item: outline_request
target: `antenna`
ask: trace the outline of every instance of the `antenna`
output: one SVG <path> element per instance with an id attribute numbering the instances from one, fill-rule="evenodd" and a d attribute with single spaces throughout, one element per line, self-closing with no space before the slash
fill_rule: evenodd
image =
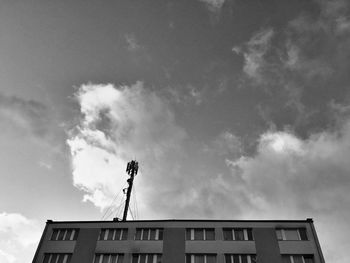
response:
<path id="1" fill-rule="evenodd" d="M 129 207 L 131 193 L 133 184 L 134 178 L 137 174 L 138 170 L 138 162 L 135 160 L 131 160 L 133 161 L 128 162 L 127 166 L 126 171 L 130 177 L 131 178 L 127 179 L 127 183 L 129 184 L 128 188 L 123 189 L 124 194 L 127 189 L 125 206 L 124 210 L 123 217 L 122 221 L 126 221 Z"/>

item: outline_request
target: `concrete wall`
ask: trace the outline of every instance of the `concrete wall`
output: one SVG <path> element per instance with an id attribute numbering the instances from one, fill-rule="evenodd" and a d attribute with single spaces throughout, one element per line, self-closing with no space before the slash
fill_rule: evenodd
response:
<path id="1" fill-rule="evenodd" d="M 49 222 L 44 232 L 33 263 L 43 263 L 44 253 L 73 253 L 71 263 L 83 262 L 92 263 L 94 254 L 97 253 L 124 253 L 124 263 L 130 263 L 132 253 L 158 253 L 163 254 L 163 263 L 178 263 L 185 262 L 185 253 L 217 253 L 217 263 L 224 263 L 224 254 L 258 254 L 259 263 L 271 262 L 280 263 L 281 254 L 313 254 L 315 259 L 315 263 L 324 263 L 320 255 L 315 236 L 310 221 L 220 221 L 210 220 L 206 221 L 186 220 L 165 220 L 163 221 L 133 221 L 119 222 L 107 221 L 85 222 Z M 301 227 L 306 228 L 309 240 L 307 241 L 277 241 L 275 232 L 275 228 L 299 228 Z M 253 228 L 254 241 L 223 241 L 222 228 Z M 185 228 L 215 228 L 216 241 L 185 241 Z M 136 228 L 164 228 L 163 241 L 148 241 L 134 240 Z M 109 241 L 99 241 L 98 236 L 101 228 L 128 228 L 128 236 L 127 240 Z M 77 241 L 53 241 L 49 240 L 52 234 L 53 228 L 80 228 Z"/>

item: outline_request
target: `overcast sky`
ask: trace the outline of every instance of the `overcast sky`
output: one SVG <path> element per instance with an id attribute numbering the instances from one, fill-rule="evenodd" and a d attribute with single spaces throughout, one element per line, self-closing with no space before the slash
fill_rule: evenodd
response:
<path id="1" fill-rule="evenodd" d="M 350 200 L 350 2 L 346 0 L 198 0 L 40 1 L 0 0 L 0 263 L 19 263 L 31 261 L 46 220 L 98 220 L 121 215 L 120 205 L 124 197 L 121 191 L 127 179 L 125 172 L 126 162 L 136 158 L 141 169 L 135 180 L 135 190 L 132 202 L 133 216 L 139 219 L 197 218 L 202 219 L 300 219 L 313 218 L 327 263 L 348 263 Z"/>

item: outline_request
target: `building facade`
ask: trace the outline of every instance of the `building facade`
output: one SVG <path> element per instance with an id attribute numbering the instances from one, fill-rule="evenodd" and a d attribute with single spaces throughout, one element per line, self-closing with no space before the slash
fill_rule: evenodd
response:
<path id="1" fill-rule="evenodd" d="M 276 221 L 268 220 L 151 220 L 129 221 L 63 221 L 56 222 L 48 220 L 32 263 L 257 263 L 324 263 L 324 260 L 312 219 L 305 220 Z"/>

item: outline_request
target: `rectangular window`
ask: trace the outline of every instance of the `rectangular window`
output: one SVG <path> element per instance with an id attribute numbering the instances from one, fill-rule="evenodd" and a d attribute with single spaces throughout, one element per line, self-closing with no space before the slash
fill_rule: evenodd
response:
<path id="1" fill-rule="evenodd" d="M 138 228 L 136 229 L 135 240 L 163 240 L 163 229 L 155 228 Z"/>
<path id="2" fill-rule="evenodd" d="M 99 236 L 99 240 L 126 240 L 127 238 L 128 229 L 112 228 L 108 228 L 110 229 L 101 229 L 100 235 Z"/>
<path id="3" fill-rule="evenodd" d="M 224 240 L 233 240 L 240 241 L 253 240 L 253 238 L 252 229 L 238 228 L 224 228 L 223 231 Z"/>
<path id="4" fill-rule="evenodd" d="M 213 228 L 194 228 L 190 229 L 186 229 L 186 240 L 215 240 L 215 229 Z"/>
<path id="5" fill-rule="evenodd" d="M 256 255 L 244 254 L 225 254 L 225 263 L 255 263 L 257 262 Z"/>
<path id="6" fill-rule="evenodd" d="M 282 263 L 312 263 L 314 262 L 313 257 L 313 255 L 282 255 Z"/>
<path id="7" fill-rule="evenodd" d="M 44 255 L 44 259 L 43 263 L 69 263 L 71 259 L 71 254 L 63 253 L 45 253 Z"/>
<path id="8" fill-rule="evenodd" d="M 216 254 L 186 254 L 186 263 L 216 263 Z"/>
<path id="9" fill-rule="evenodd" d="M 124 254 L 113 253 L 111 254 L 95 254 L 94 258 L 93 263 L 123 263 Z"/>
<path id="10" fill-rule="evenodd" d="M 298 228 L 294 229 L 293 228 L 289 229 L 276 229 L 276 235 L 278 240 L 308 240 L 305 228 Z"/>
<path id="11" fill-rule="evenodd" d="M 133 254 L 132 257 L 132 263 L 161 263 L 162 257 L 162 255 L 160 254 Z"/>
<path id="12" fill-rule="evenodd" d="M 76 240 L 78 235 L 78 229 L 53 229 L 53 231 L 50 240 L 62 240 L 66 241 L 69 240 Z"/>

